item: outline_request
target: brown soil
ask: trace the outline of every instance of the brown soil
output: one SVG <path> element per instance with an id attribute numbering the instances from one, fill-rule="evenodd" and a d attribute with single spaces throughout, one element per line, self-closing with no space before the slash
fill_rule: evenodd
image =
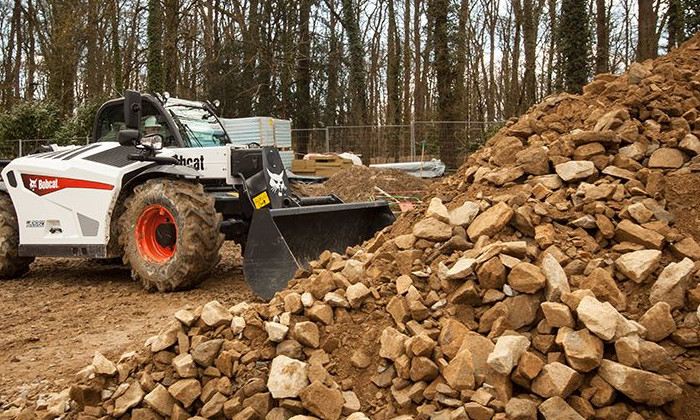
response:
<path id="1" fill-rule="evenodd" d="M 3 303 L 0 332 L 0 406 L 19 397 L 33 398 L 40 393 L 60 391 L 68 386 L 75 373 L 90 363 L 95 351 L 99 351 L 112 360 L 116 360 L 124 352 L 140 348 L 148 337 L 154 334 L 174 312 L 183 307 L 195 307 L 215 299 L 228 307 L 243 301 L 253 302 L 257 300 L 244 281 L 240 264 L 240 249 L 231 243 L 226 243 L 222 249 L 222 260 L 211 277 L 194 290 L 167 294 L 145 292 L 139 283 L 132 281 L 126 268 L 116 265 L 104 265 L 94 261 L 63 259 L 38 259 L 24 278 L 0 282 L 0 299 Z"/>
<path id="2" fill-rule="evenodd" d="M 668 200 L 668 208 L 676 220 L 674 227 L 683 233 L 694 236 L 692 237 L 700 243 L 700 173 L 688 173 L 690 174 L 675 175 L 667 177 L 666 199 Z"/>
<path id="3" fill-rule="evenodd" d="M 345 201 L 354 202 L 370 200 L 376 197 L 381 197 L 381 193 L 374 187 L 379 187 L 384 191 L 395 196 L 412 196 L 421 198 L 433 181 L 419 178 L 402 171 L 394 169 L 378 169 L 355 165 L 344 169 L 335 174 L 322 184 L 296 184 L 293 188 L 298 195 L 309 196 L 335 194 Z"/>

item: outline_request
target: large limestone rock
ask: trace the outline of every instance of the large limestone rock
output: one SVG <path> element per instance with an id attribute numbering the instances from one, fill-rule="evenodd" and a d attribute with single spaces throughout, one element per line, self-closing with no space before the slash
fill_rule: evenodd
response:
<path id="1" fill-rule="evenodd" d="M 555 257 L 548 253 L 543 258 L 541 264 L 541 269 L 546 279 L 545 292 L 545 298 L 549 301 L 559 301 L 562 293 L 570 293 L 570 288 L 566 273 Z"/>
<path id="2" fill-rule="evenodd" d="M 671 314 L 671 306 L 666 302 L 661 301 L 652 306 L 639 320 L 640 324 L 647 329 L 646 338 L 651 341 L 660 341 L 667 337 L 676 331 L 677 327 L 672 315 Z"/>
<path id="3" fill-rule="evenodd" d="M 611 303 L 617 310 L 625 310 L 627 305 L 626 295 L 619 289 L 616 282 L 610 273 L 606 270 L 602 268 L 596 268 L 581 282 L 580 287 L 584 289 L 589 289 L 600 299 Z"/>
<path id="4" fill-rule="evenodd" d="M 93 358 L 92 363 L 93 368 L 94 366 L 94 373 L 108 376 L 112 376 L 117 373 L 117 369 L 113 362 L 112 362 L 105 357 L 98 351 L 96 351 Z"/>
<path id="5" fill-rule="evenodd" d="M 539 374 L 532 383 L 531 391 L 545 398 L 557 396 L 565 398 L 581 385 L 581 375 L 570 367 L 558 362 L 553 362 L 544 366 Z"/>
<path id="6" fill-rule="evenodd" d="M 425 216 L 434 218 L 440 221 L 445 223 L 449 223 L 449 213 L 447 209 L 440 198 L 434 197 L 430 200 L 428 209 L 426 211 Z"/>
<path id="7" fill-rule="evenodd" d="M 525 336 L 513 335 L 511 336 L 502 336 L 498 338 L 494 349 L 489 355 L 487 361 L 488 365 L 495 371 L 502 374 L 509 374 L 517 364 L 521 356 L 530 347 L 530 342 Z"/>
<path id="8" fill-rule="evenodd" d="M 169 417 L 172 414 L 173 408 L 176 402 L 174 398 L 163 385 L 157 384 L 153 390 L 145 396 L 143 400 L 149 407 L 163 416 Z"/>
<path id="9" fill-rule="evenodd" d="M 684 258 L 680 263 L 670 263 L 661 273 L 655 283 L 651 287 L 649 299 L 652 305 L 662 301 L 670 304 L 671 310 L 681 308 L 685 305 L 685 294 L 688 284 L 689 278 L 695 270 L 695 266 L 692 260 L 688 258 Z"/>
<path id="10" fill-rule="evenodd" d="M 653 406 L 658 406 L 674 400 L 681 396 L 682 389 L 660 375 L 625 366 L 621 364 L 608 360 L 602 360 L 598 373 L 602 378 L 616 389 L 624 394 L 636 402 L 647 404 Z"/>
<path id="11" fill-rule="evenodd" d="M 615 343 L 615 348 L 618 362 L 624 365 L 649 371 L 663 373 L 667 373 L 674 370 L 675 366 L 666 350 L 656 343 L 642 339 L 636 336 L 631 336 L 622 338 Z"/>
<path id="12" fill-rule="evenodd" d="M 273 360 L 270 366 L 270 370 L 267 382 L 267 387 L 273 398 L 279 399 L 284 398 L 295 398 L 299 396 L 300 391 L 309 385 L 307 370 L 307 364 L 298 360 L 282 355 L 278 355 Z"/>
<path id="13" fill-rule="evenodd" d="M 449 213 L 449 223 L 452 225 L 465 227 L 469 226 L 479 213 L 480 209 L 478 204 L 470 201 L 465 201 L 463 205 L 455 209 Z"/>
<path id="14" fill-rule="evenodd" d="M 582 180 L 598 173 L 598 171 L 592 161 L 570 161 L 568 162 L 562 163 L 555 166 L 555 170 L 561 179 L 567 182 Z"/>
<path id="15" fill-rule="evenodd" d="M 380 339 L 380 343 L 379 356 L 394 361 L 405 353 L 404 344 L 408 338 L 408 337 L 392 327 L 387 327 L 382 332 Z"/>
<path id="16" fill-rule="evenodd" d="M 615 261 L 615 266 L 623 275 L 637 283 L 642 283 L 651 275 L 658 266 L 661 258 L 662 252 L 658 250 L 641 250 L 624 254 Z"/>
<path id="17" fill-rule="evenodd" d="M 604 343 L 597 337 L 593 335 L 586 329 L 576 331 L 572 331 L 565 334 L 562 345 L 568 364 L 579 372 L 589 372 L 598 367 L 603 357 L 604 349 Z"/>
<path id="18" fill-rule="evenodd" d="M 233 316 L 227 308 L 217 301 L 211 301 L 204 305 L 200 318 L 206 325 L 214 328 L 223 325 L 227 325 L 231 323 Z"/>
<path id="19" fill-rule="evenodd" d="M 442 373 L 447 383 L 451 388 L 456 390 L 473 389 L 475 385 L 474 370 L 474 365 L 472 355 L 470 349 L 462 349 L 457 354 L 449 363 L 445 368 Z"/>
<path id="20" fill-rule="evenodd" d="M 475 218 L 468 228 L 467 233 L 470 239 L 474 241 L 483 235 L 491 237 L 500 231 L 510 220 L 514 214 L 514 210 L 507 204 L 503 202 L 499 202 Z"/>
<path id="21" fill-rule="evenodd" d="M 495 347 L 494 343 L 489 339 L 473 331 L 467 331 L 464 335 L 460 350 L 467 350 L 471 353 L 474 369 L 474 376 L 486 376 L 491 372 L 491 368 L 488 365 L 488 357 L 493 351 Z"/>
<path id="22" fill-rule="evenodd" d="M 464 279 L 468 276 L 472 274 L 477 265 L 477 259 L 463 257 L 458 260 L 445 274 L 445 280 L 457 280 Z"/>
<path id="23" fill-rule="evenodd" d="M 332 389 L 325 386 L 319 381 L 314 381 L 312 384 L 302 390 L 299 394 L 303 407 L 314 415 L 323 420 L 339 420 L 345 401 L 342 392 L 338 389 Z"/>
<path id="24" fill-rule="evenodd" d="M 193 361 L 204 368 L 211 366 L 217 356 L 222 345 L 224 340 L 220 339 L 212 339 L 204 342 L 196 346 L 192 351 Z"/>
<path id="25" fill-rule="evenodd" d="M 545 286 L 546 280 L 540 268 L 532 264 L 526 262 L 522 262 L 513 267 L 506 280 L 514 290 L 524 293 L 534 293 L 541 289 Z"/>
<path id="26" fill-rule="evenodd" d="M 450 225 L 446 223 L 431 217 L 427 217 L 417 223 L 413 229 L 413 235 L 418 238 L 429 240 L 435 242 L 442 242 L 448 240 L 452 235 L 452 229 Z"/>
<path id="27" fill-rule="evenodd" d="M 566 402 L 563 398 L 556 396 L 548 399 L 541 404 L 540 404 L 538 408 L 545 420 L 584 420 L 586 419 L 582 416 L 570 406 Z"/>
<path id="28" fill-rule="evenodd" d="M 127 411 L 141 403 L 145 395 L 143 390 L 138 381 L 135 380 L 130 382 L 126 391 L 115 400 L 113 416 L 118 418 L 125 414 Z"/>
<path id="29" fill-rule="evenodd" d="M 189 407 L 201 394 L 202 389 L 199 380 L 191 378 L 189 379 L 182 379 L 175 382 L 168 388 L 168 392 L 185 407 Z"/>
<path id="30" fill-rule="evenodd" d="M 589 330 L 600 338 L 607 341 L 613 341 L 625 336 L 633 334 L 641 334 L 643 327 L 640 325 L 626 319 L 608 302 L 601 303 L 595 297 L 585 296 L 581 300 L 576 309 L 579 319 L 586 327 Z"/>
<path id="31" fill-rule="evenodd" d="M 659 250 L 663 248 L 665 241 L 664 236 L 652 230 L 644 228 L 626 219 L 617 224 L 615 231 L 615 239 L 619 242 L 627 241 L 639 244 L 647 248 Z"/>
<path id="32" fill-rule="evenodd" d="M 651 156 L 648 163 L 648 168 L 673 169 L 679 168 L 683 165 L 685 158 L 683 152 L 677 149 L 663 147 L 656 150 Z"/>

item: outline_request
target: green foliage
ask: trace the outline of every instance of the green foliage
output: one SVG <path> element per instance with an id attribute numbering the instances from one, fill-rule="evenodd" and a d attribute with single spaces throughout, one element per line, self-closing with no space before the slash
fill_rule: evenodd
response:
<path id="1" fill-rule="evenodd" d="M 85 138 L 91 135 L 95 116 L 102 102 L 91 102 L 78 107 L 74 115 L 65 121 L 61 127 L 57 131 L 54 136 L 58 144 L 64 144 L 75 143 L 75 140 Z"/>
<path id="2" fill-rule="evenodd" d="M 29 101 L 23 102 L 15 106 L 11 111 L 0 114 L 0 154 L 4 157 L 13 157 L 17 155 L 18 151 L 18 142 L 15 140 L 24 139 L 45 139 L 52 138 L 61 124 L 61 112 L 58 106 L 54 102 L 48 101 Z"/>
<path id="3" fill-rule="evenodd" d="M 685 32 L 686 38 L 690 38 L 695 34 L 700 31 L 700 0 L 684 0 L 683 8 L 685 11 Z"/>
<path id="4" fill-rule="evenodd" d="M 19 148 L 17 140 L 49 140 L 60 145 L 77 144 L 85 144 L 85 139 L 91 134 L 94 118 L 102 102 L 89 103 L 79 107 L 73 116 L 67 119 L 62 117 L 59 107 L 52 101 L 47 100 L 43 101 L 27 101 L 18 104 L 9 111 L 0 115 L 0 157 L 11 158 L 18 156 Z M 39 146 L 41 142 L 24 143 L 24 154 Z"/>
<path id="5" fill-rule="evenodd" d="M 583 86 L 587 83 L 590 72 L 590 40 L 588 23 L 587 0 L 563 0 L 561 8 L 561 15 L 558 27 L 559 42 L 563 61 L 563 74 L 564 88 L 568 91 L 574 93 L 581 93 Z"/>

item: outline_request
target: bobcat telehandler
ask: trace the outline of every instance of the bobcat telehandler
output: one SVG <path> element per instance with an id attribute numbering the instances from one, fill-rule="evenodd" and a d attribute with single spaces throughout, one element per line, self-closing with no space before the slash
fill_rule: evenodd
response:
<path id="1" fill-rule="evenodd" d="M 122 258 L 130 267 L 133 278 L 141 281 L 146 290 L 173 291 L 194 287 L 206 278 L 220 259 L 219 251 L 224 239 L 236 241 L 243 249 L 245 278 L 254 292 L 267 299 L 285 287 L 296 271 L 325 250 L 340 252 L 369 238 L 395 220 L 386 202 L 344 203 L 334 195 L 302 198 L 290 194 L 288 179 L 278 151 L 271 147 L 238 148 L 232 145 L 211 104 L 126 91 L 124 97 L 106 102 L 96 114 L 91 145 L 31 155 L 4 162 L 0 187 L 0 278 L 15 278 L 27 272 L 34 257 Z"/>

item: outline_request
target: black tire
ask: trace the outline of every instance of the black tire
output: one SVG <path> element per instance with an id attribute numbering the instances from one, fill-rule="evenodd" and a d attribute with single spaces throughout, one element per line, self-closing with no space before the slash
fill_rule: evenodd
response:
<path id="1" fill-rule="evenodd" d="M 13 204 L 10 197 L 7 193 L 0 192 L 0 279 L 10 279 L 19 277 L 29 271 L 30 264 L 34 261 L 34 257 L 20 257 L 18 254 L 19 238 L 19 231 L 18 222 Z"/>
<path id="2" fill-rule="evenodd" d="M 132 278 L 140 280 L 147 291 L 156 291 L 165 292 L 189 289 L 196 286 L 204 280 L 220 260 L 219 251 L 225 237 L 220 232 L 222 217 L 215 209 L 214 198 L 205 194 L 202 185 L 179 180 L 163 179 L 152 179 L 136 187 L 133 193 L 125 202 L 126 208 L 120 219 L 120 243 L 124 250 L 124 263 L 130 265 Z M 168 221 L 165 225 L 174 225 L 175 234 L 170 236 L 173 245 L 163 249 L 160 241 L 157 246 L 144 243 L 143 229 L 147 229 L 144 216 L 153 212 L 153 208 L 160 209 L 161 214 L 165 213 Z M 167 250 L 168 256 L 149 254 L 149 246 Z M 159 261 L 149 258 L 150 255 L 161 259 Z M 155 243 L 155 232 L 151 243 Z"/>

